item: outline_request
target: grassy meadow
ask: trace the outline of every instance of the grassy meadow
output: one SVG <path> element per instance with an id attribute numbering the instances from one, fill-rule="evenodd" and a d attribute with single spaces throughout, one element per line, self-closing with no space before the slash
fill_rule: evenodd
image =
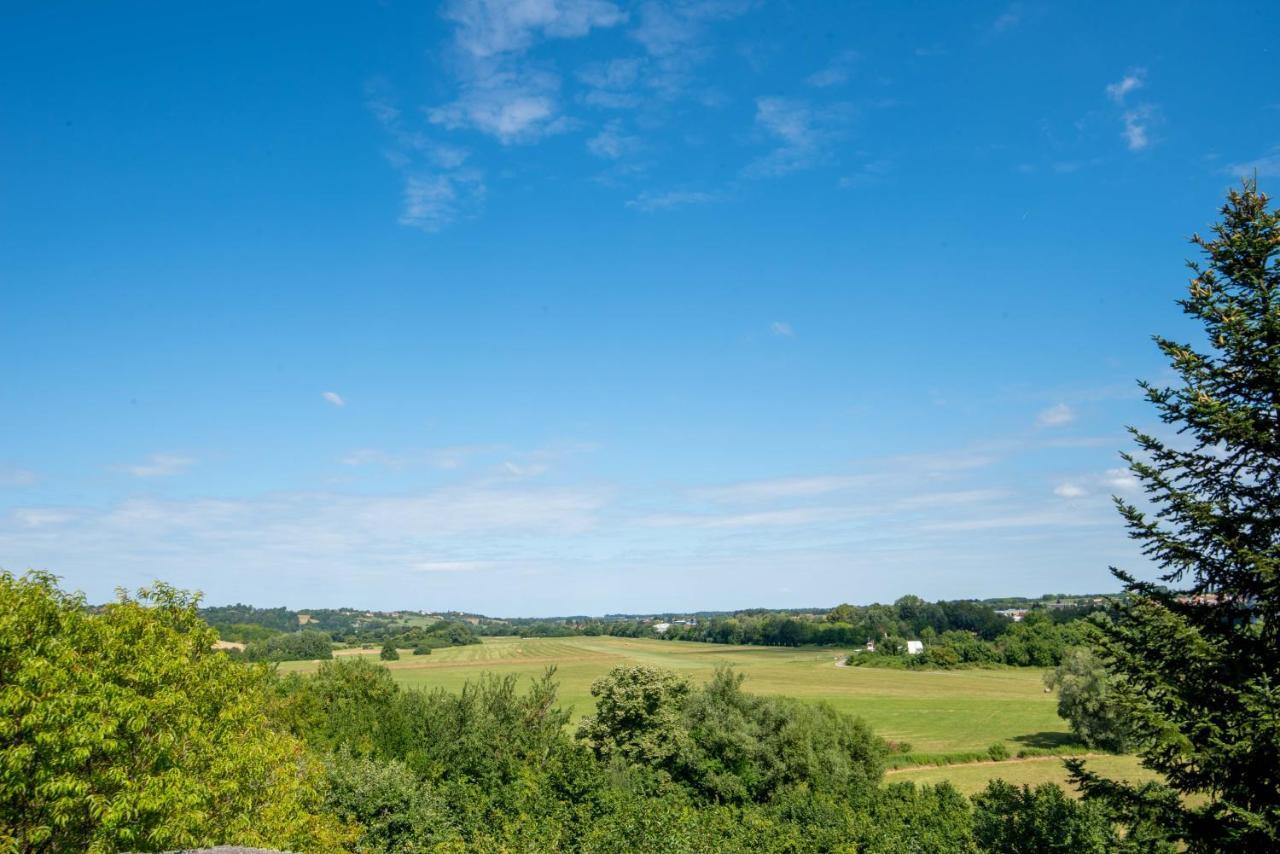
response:
<path id="1" fill-rule="evenodd" d="M 402 659 L 387 664 L 397 680 L 406 687 L 457 689 L 483 672 L 535 676 L 555 664 L 563 704 L 572 707 L 577 718 L 593 709 L 590 683 L 618 664 L 640 662 L 678 671 L 699 682 L 708 678 L 718 664 L 729 664 L 746 676 L 746 690 L 828 702 L 841 710 L 863 717 L 887 740 L 910 743 L 915 753 L 945 753 L 982 750 L 1002 740 L 1013 754 L 1025 747 L 1051 747 L 1069 742 L 1066 724 L 1057 716 L 1055 696 L 1044 692 L 1040 670 L 1024 668 L 942 671 L 913 671 L 835 666 L 844 654 L 837 650 L 714 645 L 700 643 L 605 637 L 534 638 L 487 638 L 479 645 L 440 649 L 424 657 L 401 650 Z M 1064 781 L 1060 759 L 1030 761 L 920 768 L 895 772 L 893 779 L 928 781 L 951 779 L 967 791 L 979 789 L 995 775 L 1019 782 Z M 1115 764 L 1136 772 L 1136 763 L 1128 757 L 1100 757 L 1097 761 Z M 280 670 L 314 671 L 316 662 L 285 662 Z M 378 650 L 369 650 L 355 654 L 377 655 Z"/>

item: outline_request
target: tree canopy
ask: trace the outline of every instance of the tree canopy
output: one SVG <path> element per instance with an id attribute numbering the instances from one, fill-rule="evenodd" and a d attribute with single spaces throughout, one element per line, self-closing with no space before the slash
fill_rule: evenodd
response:
<path id="1" fill-rule="evenodd" d="M 1128 786 L 1099 778 L 1076 761 L 1073 772 L 1088 794 L 1129 811 L 1134 821 L 1152 820 L 1194 851 L 1276 851 L 1280 846 L 1280 262 L 1280 217 L 1252 180 L 1230 192 L 1211 237 L 1192 237 L 1204 259 L 1189 263 L 1193 276 L 1181 309 L 1203 328 L 1203 340 L 1198 346 L 1157 336 L 1156 343 L 1170 363 L 1178 383 L 1169 387 L 1141 384 L 1167 431 L 1131 430 L 1138 450 L 1124 456 L 1146 492 L 1146 505 L 1117 500 L 1131 537 L 1161 570 L 1161 583 L 1144 582 L 1116 569 L 1132 600 L 1117 622 L 1102 625 L 1101 653 L 1115 675 L 1146 766 L 1163 774 L 1170 788 Z"/>

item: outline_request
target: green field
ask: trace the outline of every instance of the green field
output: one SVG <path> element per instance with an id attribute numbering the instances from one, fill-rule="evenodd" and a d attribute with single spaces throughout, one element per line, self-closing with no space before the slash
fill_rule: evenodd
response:
<path id="1" fill-rule="evenodd" d="M 863 717 L 887 740 L 910 743 L 915 752 L 936 753 L 979 750 L 1004 740 L 1013 754 L 1023 747 L 1049 747 L 1068 741 L 1066 725 L 1056 714 L 1056 700 L 1043 690 L 1041 671 L 1030 669 L 911 671 L 835 666 L 839 651 L 748 646 L 726 646 L 700 643 L 605 637 L 576 637 L 543 639 L 491 638 L 479 645 L 441 649 L 428 656 L 414 656 L 403 650 L 401 659 L 388 665 L 402 686 L 455 690 L 481 673 L 539 675 L 548 665 L 556 665 L 563 704 L 573 707 L 575 717 L 589 713 L 594 705 L 589 690 L 591 682 L 619 663 L 641 662 L 678 671 L 695 680 L 706 680 L 718 664 L 728 664 L 746 675 L 745 690 L 827 701 L 839 709 Z M 314 670 L 315 662 L 282 663 L 281 670 Z"/>

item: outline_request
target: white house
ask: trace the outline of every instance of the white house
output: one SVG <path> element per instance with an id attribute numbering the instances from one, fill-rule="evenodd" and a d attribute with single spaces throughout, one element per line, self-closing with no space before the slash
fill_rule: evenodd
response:
<path id="1" fill-rule="evenodd" d="M 659 634 L 664 634 L 671 628 L 671 624 L 666 622 L 660 622 L 662 623 L 657 623 L 652 626 L 653 631 Z"/>
<path id="2" fill-rule="evenodd" d="M 906 643 L 908 655 L 917 655 L 923 653 L 924 649 L 924 646 L 922 642 L 918 640 L 908 640 Z"/>

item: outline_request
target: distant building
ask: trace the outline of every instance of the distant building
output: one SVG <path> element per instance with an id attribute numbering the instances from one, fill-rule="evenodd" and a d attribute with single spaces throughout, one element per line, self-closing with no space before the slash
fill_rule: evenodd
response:
<path id="1" fill-rule="evenodd" d="M 665 622 L 657 623 L 652 626 L 653 632 L 660 634 L 665 634 L 671 627 L 671 623 Z"/>
<path id="2" fill-rule="evenodd" d="M 922 642 L 918 640 L 908 640 L 906 643 L 908 655 L 917 655 L 923 653 L 924 649 L 924 646 Z"/>
<path id="3" fill-rule="evenodd" d="M 997 614 L 1008 618 L 1016 622 L 1021 622 L 1027 613 L 1027 609 L 1005 609 L 996 611 Z"/>

